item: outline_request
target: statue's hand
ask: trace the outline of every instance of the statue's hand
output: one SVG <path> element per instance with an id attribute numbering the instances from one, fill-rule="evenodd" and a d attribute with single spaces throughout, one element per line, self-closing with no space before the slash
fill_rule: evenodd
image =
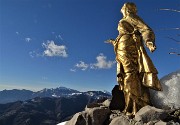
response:
<path id="1" fill-rule="evenodd" d="M 112 44 L 116 41 L 113 39 L 108 39 L 110 40 L 106 40 L 105 43 L 110 43 Z"/>
<path id="2" fill-rule="evenodd" d="M 147 47 L 149 48 L 150 52 L 154 52 L 156 50 L 156 46 L 151 42 L 147 42 Z"/>

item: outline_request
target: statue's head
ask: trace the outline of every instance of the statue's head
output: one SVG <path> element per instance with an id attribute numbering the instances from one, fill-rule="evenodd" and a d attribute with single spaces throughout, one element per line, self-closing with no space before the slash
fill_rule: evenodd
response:
<path id="1" fill-rule="evenodd" d="M 121 10 L 121 12 L 123 15 L 125 17 L 130 14 L 136 14 L 137 13 L 137 9 L 135 4 L 131 2 L 128 2 L 124 4 Z"/>

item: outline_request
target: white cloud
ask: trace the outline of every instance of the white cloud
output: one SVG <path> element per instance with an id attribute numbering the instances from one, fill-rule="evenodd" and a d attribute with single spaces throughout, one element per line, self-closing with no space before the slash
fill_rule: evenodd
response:
<path id="1" fill-rule="evenodd" d="M 30 51 L 29 53 L 30 57 L 34 58 L 35 57 L 41 57 L 43 55 L 39 53 L 37 49 L 36 52 L 34 49 L 34 51 Z"/>
<path id="2" fill-rule="evenodd" d="M 71 72 L 76 72 L 76 69 L 70 69 Z"/>
<path id="3" fill-rule="evenodd" d="M 103 53 L 100 53 L 96 58 L 97 62 L 96 60 L 96 63 L 92 63 L 86 64 L 85 62 L 81 61 L 78 61 L 80 62 L 76 64 L 75 67 L 80 69 L 84 71 L 85 70 L 89 68 L 90 69 L 109 69 L 113 67 L 113 65 L 117 62 L 115 61 L 108 61 L 106 55 L 105 57 Z M 70 71 L 73 71 L 71 68 Z"/>
<path id="4" fill-rule="evenodd" d="M 76 64 L 75 67 L 79 68 L 84 71 L 85 70 L 89 67 L 89 65 L 82 61 L 78 61 L 80 62 Z"/>
<path id="5" fill-rule="evenodd" d="M 56 35 L 55 38 L 58 39 L 59 39 L 64 42 L 64 41 L 63 37 L 59 34 L 60 35 Z"/>
<path id="6" fill-rule="evenodd" d="M 59 33 L 58 37 L 63 41 L 63 39 L 61 35 Z"/>
<path id="7" fill-rule="evenodd" d="M 35 57 L 34 52 L 35 51 L 30 51 L 29 53 L 30 57 L 34 58 Z"/>
<path id="8" fill-rule="evenodd" d="M 20 32 L 16 31 L 16 34 L 19 35 L 19 33 Z"/>
<path id="9" fill-rule="evenodd" d="M 26 38 L 25 39 L 26 42 L 30 42 L 32 39 L 28 37 Z"/>
<path id="10" fill-rule="evenodd" d="M 64 45 L 57 45 L 54 43 L 55 42 L 51 40 L 51 41 L 48 40 L 47 42 L 42 44 L 42 45 L 45 49 L 43 53 L 44 56 L 49 56 L 50 57 L 54 56 L 67 57 L 68 55 L 66 51 L 66 46 Z"/>
<path id="11" fill-rule="evenodd" d="M 103 55 L 105 54 L 101 53 L 96 57 L 97 62 L 93 64 L 92 63 L 90 68 L 93 69 L 108 69 L 112 68 L 112 66 L 117 62 L 115 61 L 107 61 L 107 57 Z"/>

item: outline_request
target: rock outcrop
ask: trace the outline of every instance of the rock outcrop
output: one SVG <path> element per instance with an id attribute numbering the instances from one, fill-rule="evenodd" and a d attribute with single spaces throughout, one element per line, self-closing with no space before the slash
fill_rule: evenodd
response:
<path id="1" fill-rule="evenodd" d="M 105 122 L 111 112 L 109 108 L 104 106 L 101 104 L 90 104 L 92 105 L 88 105 L 85 109 L 85 111 L 81 112 L 75 114 L 72 119 L 65 124 L 66 125 L 101 125 L 105 124 Z"/>
<path id="2" fill-rule="evenodd" d="M 156 107 L 152 107 L 148 105 L 144 107 L 139 110 L 135 115 L 135 120 L 138 121 L 142 121 L 144 123 L 149 123 L 147 122 L 152 121 L 165 120 L 163 119 L 167 118 L 168 114 L 165 110 L 154 108 Z"/>
<path id="3" fill-rule="evenodd" d="M 113 88 L 112 93 L 112 99 L 108 99 L 103 102 L 98 102 L 90 104 L 87 105 L 84 111 L 75 114 L 72 119 L 65 124 L 66 125 L 180 125 L 180 109 L 159 109 L 155 107 L 147 105 L 148 106 L 143 107 L 136 113 L 134 118 L 126 116 L 122 111 L 124 109 L 125 105 L 124 96 L 123 92 L 119 90 L 119 86 L 117 85 Z"/>
<path id="4" fill-rule="evenodd" d="M 119 110 L 110 110 L 109 105 L 110 107 L 110 101 L 109 99 L 101 103 L 94 103 L 86 106 L 85 110 L 81 112 L 75 114 L 72 119 L 65 124 L 66 125 L 180 125 L 180 110 L 176 109 L 172 110 L 165 110 L 156 108 L 148 105 L 140 109 L 136 114 L 134 118 L 130 118 L 123 113 Z"/>

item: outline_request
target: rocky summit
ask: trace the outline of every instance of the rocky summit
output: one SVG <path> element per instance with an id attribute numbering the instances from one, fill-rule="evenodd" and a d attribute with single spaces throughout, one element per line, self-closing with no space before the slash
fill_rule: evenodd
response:
<path id="1" fill-rule="evenodd" d="M 172 109 L 174 108 L 166 108 L 162 109 L 147 105 L 147 106 L 141 108 L 135 115 L 135 117 L 129 117 L 125 115 L 122 111 L 124 109 L 125 105 L 124 97 L 123 96 L 123 92 L 119 90 L 119 86 L 117 85 L 116 84 L 112 91 L 112 98 L 108 99 L 101 103 L 92 103 L 87 105 L 84 111 L 76 113 L 72 118 L 71 120 L 67 121 L 65 125 L 180 125 L 180 108 Z"/>
<path id="2" fill-rule="evenodd" d="M 134 118 L 130 118 L 123 113 L 119 110 L 110 110 L 109 108 L 111 101 L 112 100 L 107 100 L 102 103 L 96 103 L 88 105 L 86 107 L 84 111 L 76 113 L 71 120 L 68 121 L 64 124 L 67 125 L 180 125 L 180 109 L 175 109 L 165 110 L 156 108 L 148 105 L 140 109 L 136 114 Z"/>
<path id="3" fill-rule="evenodd" d="M 151 100 L 153 104 L 155 107 L 147 105 L 148 106 L 143 107 L 136 113 L 134 118 L 130 118 L 122 113 L 123 108 L 124 110 L 125 103 L 124 99 L 123 94 L 124 93 L 119 90 L 119 86 L 115 86 L 112 91 L 112 99 L 105 100 L 103 103 L 95 103 L 87 105 L 84 111 L 75 114 L 71 120 L 67 121 L 65 125 L 180 125 L 180 103 L 179 94 L 180 86 L 179 88 L 180 76 L 180 70 L 177 71 L 166 76 L 161 79 L 161 83 L 163 87 L 163 91 L 161 92 L 157 92 L 151 91 Z"/>

